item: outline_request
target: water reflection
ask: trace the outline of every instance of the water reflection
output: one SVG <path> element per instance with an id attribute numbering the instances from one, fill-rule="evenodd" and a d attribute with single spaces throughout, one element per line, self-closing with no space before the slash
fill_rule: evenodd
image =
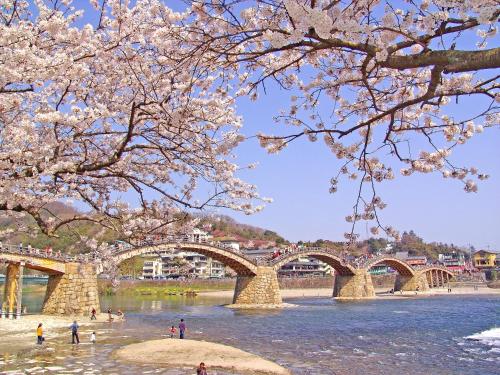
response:
<path id="1" fill-rule="evenodd" d="M 142 373 L 193 374 L 193 369 L 164 369 L 153 366 L 141 366 L 118 363 L 110 354 L 119 347 L 134 342 L 165 337 L 169 326 L 177 325 L 180 318 L 186 319 L 188 338 L 220 342 L 264 356 L 289 368 L 296 374 L 320 375 L 337 374 L 495 374 L 500 366 L 500 357 L 495 349 L 463 338 L 474 333 L 481 332 L 498 324 L 498 297 L 460 297 L 448 296 L 432 298 L 383 301 L 371 300 L 358 303 L 340 303 L 327 299 L 296 300 L 297 308 L 281 310 L 233 310 L 220 306 L 230 302 L 230 298 L 219 298 L 172 296 L 157 298 L 149 296 L 133 297 L 116 296 L 102 298 L 102 308 L 122 309 L 126 314 L 126 321 L 96 325 L 97 344 L 89 344 L 90 327 L 81 330 L 82 345 L 70 345 L 70 334 L 59 340 L 49 340 L 43 349 L 36 348 L 16 355 L 4 354 L 0 363 L 7 373 L 20 373 L 24 371 L 33 373 L 108 373 L 138 374 Z M 211 374 L 232 374 L 224 371 L 210 371 Z M 35 306 L 36 302 L 28 300 L 41 297 L 29 296 L 27 301 Z M 470 318 L 470 311 L 474 311 L 474 319 Z"/>

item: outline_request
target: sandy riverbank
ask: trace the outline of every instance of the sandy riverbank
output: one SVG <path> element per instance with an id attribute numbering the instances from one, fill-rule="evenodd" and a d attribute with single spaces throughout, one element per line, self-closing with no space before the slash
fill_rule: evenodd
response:
<path id="1" fill-rule="evenodd" d="M 479 294 L 483 295 L 485 294 L 500 295 L 500 289 L 489 288 L 485 285 L 480 285 L 475 291 L 474 287 L 452 287 L 452 292 L 448 293 L 447 288 L 434 288 L 424 292 L 418 292 L 416 296 L 421 296 L 440 295 L 444 294 L 463 295 Z M 324 298 L 331 297 L 333 292 L 332 288 L 312 288 L 310 289 L 285 289 L 281 290 L 282 297 L 284 300 L 304 297 L 309 298 L 316 297 L 320 297 Z M 416 292 L 407 292 L 391 294 L 389 292 L 389 288 L 375 288 L 376 298 L 391 298 L 414 297 Z M 229 298 L 233 297 L 234 291 L 228 291 L 220 291 L 200 292 L 199 295 L 211 297 L 222 297 Z"/>
<path id="2" fill-rule="evenodd" d="M 331 297 L 333 292 L 332 288 L 312 288 L 310 289 L 285 289 L 281 290 L 282 298 L 289 298 L 312 297 Z M 199 295 L 215 297 L 220 297 L 233 298 L 234 290 L 227 290 L 225 291 L 218 291 L 200 292 Z"/>
<path id="3" fill-rule="evenodd" d="M 115 358 L 128 362 L 146 364 L 159 364 L 169 367 L 181 367 L 194 369 L 198 366 L 200 362 L 204 362 L 207 367 L 209 374 L 211 369 L 224 369 L 234 371 L 240 374 L 265 374 L 288 375 L 292 374 L 287 369 L 275 363 L 255 355 L 230 346 L 210 342 L 190 340 L 166 339 L 149 341 L 128 345 L 114 352 Z"/>
<path id="4" fill-rule="evenodd" d="M 97 320 L 90 321 L 89 317 L 75 316 L 59 316 L 35 314 L 22 316 L 21 319 L 0 319 L 0 348 L 8 348 L 9 351 L 13 352 L 34 346 L 36 341 L 36 329 L 39 323 L 43 323 L 43 333 L 47 342 L 54 340 L 60 340 L 62 336 L 66 336 L 68 340 L 71 338 L 69 327 L 75 319 L 80 327 L 81 333 L 87 334 L 91 327 L 108 322 L 108 314 L 98 314 Z"/>

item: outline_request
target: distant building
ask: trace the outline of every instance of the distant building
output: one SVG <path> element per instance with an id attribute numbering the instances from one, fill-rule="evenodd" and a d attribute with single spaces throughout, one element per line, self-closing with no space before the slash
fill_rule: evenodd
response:
<path id="1" fill-rule="evenodd" d="M 160 258 L 159 258 L 152 260 L 148 260 L 144 262 L 142 276 L 143 274 L 144 279 L 154 279 L 162 275 L 162 263 Z"/>
<path id="2" fill-rule="evenodd" d="M 244 254 L 250 257 L 255 258 L 269 258 L 273 255 L 274 249 L 266 249 L 252 248 L 250 249 L 244 249 Z"/>
<path id="3" fill-rule="evenodd" d="M 226 276 L 226 267 L 220 262 L 216 261 L 211 258 L 195 252 L 186 252 L 182 251 L 178 252 L 173 252 L 169 250 L 159 252 L 154 256 L 161 256 L 155 260 L 155 261 L 160 263 L 161 267 L 159 269 L 160 271 L 153 275 L 157 277 L 156 278 L 161 277 L 188 275 L 199 278 L 210 278 L 216 277 L 221 278 Z M 150 263 L 153 261 L 145 261 L 143 269 L 143 277 L 146 278 L 155 278 L 155 277 L 146 277 L 153 273 L 149 270 L 153 267 Z"/>
<path id="4" fill-rule="evenodd" d="M 414 266 L 423 265 L 427 264 L 427 257 L 423 256 L 415 256 L 409 255 L 409 251 L 405 251 L 401 252 L 396 252 L 395 257 L 396 258 L 406 262 L 411 265 Z"/>
<path id="5" fill-rule="evenodd" d="M 373 275 L 382 275 L 390 273 L 391 271 L 390 267 L 386 266 L 388 265 L 380 264 L 376 264 L 378 265 L 373 266 L 369 269 L 369 273 Z"/>
<path id="6" fill-rule="evenodd" d="M 174 249 L 159 249 L 152 253 L 143 255 L 147 258 L 152 258 L 145 261 L 143 268 L 143 277 L 149 279 L 183 275 L 189 275 L 201 278 L 220 277 L 224 277 L 226 273 L 226 268 L 223 264 L 201 254 L 195 252 L 177 251 Z M 212 241 L 212 236 L 196 227 L 192 232 L 181 237 L 181 241 L 202 243 Z"/>
<path id="7" fill-rule="evenodd" d="M 473 254 L 473 263 L 475 268 L 482 269 L 492 269 L 496 267 L 497 265 L 497 260 L 498 254 L 493 252 L 482 250 L 478 251 Z"/>
<path id="8" fill-rule="evenodd" d="M 302 257 L 292 262 L 285 264 L 278 272 L 278 276 L 287 277 L 315 277 L 331 275 L 332 273 L 332 267 L 316 259 L 307 257 Z"/>
<path id="9" fill-rule="evenodd" d="M 465 255 L 460 252 L 453 252 L 449 253 L 439 253 L 438 258 L 439 263 L 453 271 L 463 272 L 466 268 Z"/>
<path id="10" fill-rule="evenodd" d="M 194 228 L 192 233 L 186 235 L 186 241 L 189 242 L 197 242 L 195 243 L 202 242 L 208 242 L 212 240 L 212 236 L 206 232 L 201 230 L 197 228 Z"/>
<path id="11" fill-rule="evenodd" d="M 241 251 L 240 250 L 240 245 L 238 241 L 236 239 L 227 237 L 222 237 L 224 238 L 221 238 L 217 241 L 219 242 L 221 247 L 233 250 L 237 252 Z"/>
<path id="12" fill-rule="evenodd" d="M 302 257 L 284 265 L 278 272 L 278 276 L 283 277 L 311 277 L 331 275 L 333 271 L 331 266 L 316 259 L 307 257 Z M 245 249 L 244 252 L 247 256 L 258 259 L 270 259 L 274 256 L 292 251 L 292 248 L 280 249 L 277 248 L 273 249 Z"/>
<path id="13" fill-rule="evenodd" d="M 405 260 L 409 255 L 408 251 L 400 251 L 395 253 L 394 257 L 401 260 Z"/>

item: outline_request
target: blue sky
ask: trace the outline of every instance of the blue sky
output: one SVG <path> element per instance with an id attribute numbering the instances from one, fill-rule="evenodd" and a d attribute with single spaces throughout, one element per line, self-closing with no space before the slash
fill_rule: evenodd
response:
<path id="1" fill-rule="evenodd" d="M 402 231 L 412 229 L 426 240 L 466 245 L 470 243 L 479 248 L 500 249 L 500 147 L 500 131 L 496 127 L 474 137 L 468 143 L 455 149 L 452 159 L 459 165 L 476 166 L 482 172 L 490 175 L 490 179 L 480 182 L 478 193 L 465 193 L 463 185 L 456 180 L 444 179 L 438 174 L 415 174 L 409 177 L 402 177 L 397 172 L 396 179 L 379 185 L 379 194 L 388 205 L 382 212 L 383 223 Z M 268 155 L 259 145 L 254 137 L 238 148 L 237 153 L 241 162 L 259 161 L 258 168 L 245 173 L 245 178 L 258 186 L 261 195 L 274 198 L 274 202 L 268 205 L 264 211 L 255 215 L 231 214 L 236 220 L 274 230 L 289 240 L 310 240 L 321 239 L 343 240 L 343 233 L 351 229 L 343 218 L 350 213 L 355 197 L 357 186 L 355 181 L 346 181 L 339 186 L 339 191 L 333 195 L 328 192 L 330 178 L 338 172 L 339 162 L 321 141 L 310 143 L 304 139 L 292 143 L 278 155 Z M 258 102 L 240 101 L 239 112 L 244 118 L 244 134 L 251 135 L 258 131 L 277 133 L 276 125 L 272 119 L 273 114 L 288 103 L 290 93 L 275 88 L 266 96 L 261 94 Z M 477 101 L 463 102 L 461 113 L 467 113 L 468 108 L 473 108 Z M 366 229 L 364 223 L 358 230 L 362 238 L 366 238 Z"/>
<path id="2" fill-rule="evenodd" d="M 492 176 L 487 180 L 480 183 L 478 193 L 464 193 L 462 184 L 455 180 L 445 180 L 438 174 L 403 177 L 397 173 L 396 179 L 379 186 L 379 194 L 389 206 L 382 212 L 383 223 L 402 231 L 412 229 L 427 241 L 435 241 L 500 250 L 500 143 L 500 128 L 486 129 L 484 133 L 474 137 L 465 145 L 455 149 L 452 159 L 458 165 L 478 167 L 481 172 Z M 274 198 L 274 203 L 268 204 L 263 212 L 250 216 L 232 212 L 222 211 L 241 222 L 273 230 L 291 241 L 323 239 L 343 240 L 343 233 L 351 229 L 343 218 L 350 213 L 355 199 L 356 182 L 345 182 L 339 185 L 339 192 L 331 196 L 328 192 L 330 178 L 338 172 L 339 162 L 322 142 L 311 143 L 305 140 L 296 141 L 278 155 L 268 155 L 258 144 L 257 139 L 252 138 L 237 148 L 238 163 L 242 164 L 258 161 L 257 169 L 243 172 L 242 176 L 248 181 L 257 185 L 262 196 Z M 267 86 L 268 94 L 261 93 L 257 103 L 244 99 L 238 101 L 238 111 L 244 118 L 243 134 L 253 136 L 258 132 L 277 133 L 284 130 L 277 130 L 272 118 L 280 109 L 286 108 L 291 94 L 271 85 Z M 462 99 L 459 105 L 452 107 L 451 114 L 466 114 L 481 102 Z M 94 18 L 86 6 L 87 13 L 81 23 L 93 22 Z M 358 230 L 362 238 L 366 238 L 365 227 L 363 223 Z M 467 40 L 465 44 L 472 44 L 475 40 Z M 78 6 L 85 2 L 77 1 Z M 400 165 L 394 171 L 399 171 Z"/>

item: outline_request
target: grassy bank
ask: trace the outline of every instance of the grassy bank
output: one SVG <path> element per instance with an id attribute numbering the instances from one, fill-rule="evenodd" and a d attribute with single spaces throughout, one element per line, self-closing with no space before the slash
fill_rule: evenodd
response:
<path id="1" fill-rule="evenodd" d="M 129 280 L 121 281 L 117 289 L 114 291 L 109 280 L 99 280 L 98 286 L 100 295 L 178 295 L 193 294 L 206 291 L 214 291 L 233 290 L 235 285 L 235 279 L 208 280 L 196 279 L 190 279 L 186 280 Z"/>

